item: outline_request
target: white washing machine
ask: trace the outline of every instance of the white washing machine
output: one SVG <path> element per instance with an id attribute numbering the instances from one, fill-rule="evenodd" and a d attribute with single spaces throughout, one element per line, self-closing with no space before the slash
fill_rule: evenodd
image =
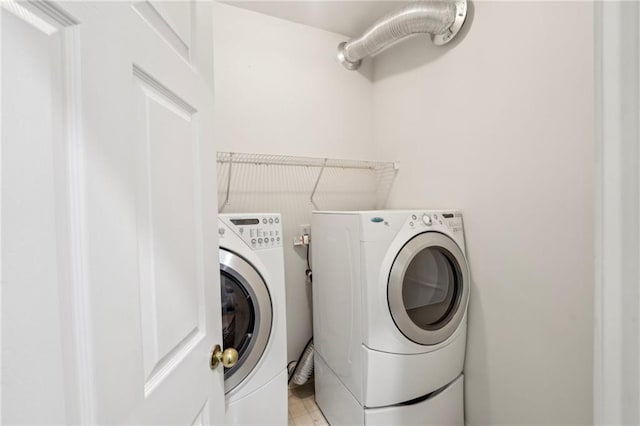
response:
<path id="1" fill-rule="evenodd" d="M 279 214 L 250 214 L 219 214 L 220 266 L 223 338 L 225 348 L 233 347 L 239 351 L 238 361 L 233 367 L 225 370 L 226 417 L 225 425 L 282 425 L 287 423 L 287 410 L 286 305 L 281 218 Z"/>
<path id="2" fill-rule="evenodd" d="M 313 302 L 316 401 L 331 424 L 415 424 L 464 425 L 463 390 L 463 370 L 466 342 L 466 315 L 470 286 L 470 274 L 466 258 L 462 216 L 459 211 L 449 210 L 336 212 L 314 212 L 312 216 L 312 264 L 314 273 Z"/>

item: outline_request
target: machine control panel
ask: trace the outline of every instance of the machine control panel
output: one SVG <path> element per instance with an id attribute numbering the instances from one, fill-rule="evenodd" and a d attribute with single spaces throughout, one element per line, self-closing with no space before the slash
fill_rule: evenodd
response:
<path id="1" fill-rule="evenodd" d="M 448 227 L 453 234 L 457 234 L 463 232 L 462 213 L 451 211 L 453 212 L 429 212 L 412 214 L 408 220 L 409 227 L 413 229 L 428 229 L 435 225 L 445 226 Z"/>
<path id="2" fill-rule="evenodd" d="M 254 216 L 241 216 L 235 217 L 230 214 L 229 223 L 235 227 L 236 232 L 252 249 L 264 249 L 278 247 L 282 246 L 283 237 L 280 215 L 274 214 L 257 214 Z"/>
<path id="3" fill-rule="evenodd" d="M 441 215 L 443 220 L 447 225 L 451 231 L 455 234 L 461 233 L 463 230 L 463 221 L 461 213 L 456 212 L 454 213 L 444 213 Z"/>

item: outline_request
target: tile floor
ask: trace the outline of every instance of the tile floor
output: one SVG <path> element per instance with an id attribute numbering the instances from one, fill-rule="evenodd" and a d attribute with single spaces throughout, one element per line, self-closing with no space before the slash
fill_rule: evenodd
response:
<path id="1" fill-rule="evenodd" d="M 320 411 L 314 400 L 314 386 L 313 381 L 310 381 L 301 386 L 292 385 L 289 389 L 288 394 L 288 426 L 328 426 L 328 423 Z"/>

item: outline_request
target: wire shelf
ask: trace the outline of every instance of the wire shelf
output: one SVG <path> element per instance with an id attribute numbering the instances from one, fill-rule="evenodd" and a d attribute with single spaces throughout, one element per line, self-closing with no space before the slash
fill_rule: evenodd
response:
<path id="1" fill-rule="evenodd" d="M 222 213 L 230 204 L 234 196 L 249 197 L 253 196 L 254 200 L 269 194 L 272 198 L 278 194 L 301 195 L 306 192 L 308 201 L 315 209 L 319 209 L 320 200 L 324 200 L 325 207 L 334 206 L 341 194 L 344 201 L 347 197 L 354 203 L 356 199 L 361 201 L 352 208 L 383 208 L 393 181 L 399 169 L 398 163 L 373 161 L 279 155 L 229 152 L 217 152 L 219 197 L 222 201 L 218 208 Z"/>
<path id="2" fill-rule="evenodd" d="M 245 164 L 262 165 L 276 165 L 287 166 L 310 167 L 353 169 L 361 169 L 376 170 L 386 168 L 390 168 L 397 169 L 397 163 L 360 160 L 339 159 L 280 155 L 247 153 L 225 152 L 217 152 L 217 163 L 224 163 Z"/>

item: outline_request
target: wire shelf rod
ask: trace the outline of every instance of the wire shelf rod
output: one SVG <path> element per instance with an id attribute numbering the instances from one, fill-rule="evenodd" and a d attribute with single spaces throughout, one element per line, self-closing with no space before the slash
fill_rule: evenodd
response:
<path id="1" fill-rule="evenodd" d="M 226 175 L 225 189 L 220 192 L 224 199 L 219 207 L 220 212 L 230 205 L 232 196 L 234 192 L 234 186 L 231 180 L 243 180 L 242 176 L 252 175 L 261 170 L 249 166 L 284 166 L 284 168 L 276 168 L 273 172 L 286 170 L 295 171 L 288 167 L 301 167 L 307 169 L 309 173 L 315 174 L 314 183 L 309 193 L 309 202 L 315 209 L 319 209 L 315 199 L 322 179 L 326 176 L 332 177 L 330 170 L 361 170 L 368 174 L 372 174 L 376 182 L 380 185 L 387 178 L 393 179 L 399 170 L 399 164 L 395 162 L 385 162 L 375 161 L 289 156 L 283 155 L 225 152 L 217 152 L 216 162 L 221 166 L 228 165 L 226 169 L 222 168 L 218 170 Z M 320 168 L 319 172 L 315 173 L 311 168 Z M 234 178 L 234 173 L 241 173 Z M 232 173 L 232 169 L 237 171 Z"/>
<path id="2" fill-rule="evenodd" d="M 223 164 L 228 163 L 239 164 L 262 165 L 271 165 L 301 167 L 351 169 L 374 170 L 389 168 L 396 170 L 398 169 L 397 163 L 360 160 L 354 160 L 323 158 L 285 156 L 228 152 L 217 152 L 217 162 Z"/>

